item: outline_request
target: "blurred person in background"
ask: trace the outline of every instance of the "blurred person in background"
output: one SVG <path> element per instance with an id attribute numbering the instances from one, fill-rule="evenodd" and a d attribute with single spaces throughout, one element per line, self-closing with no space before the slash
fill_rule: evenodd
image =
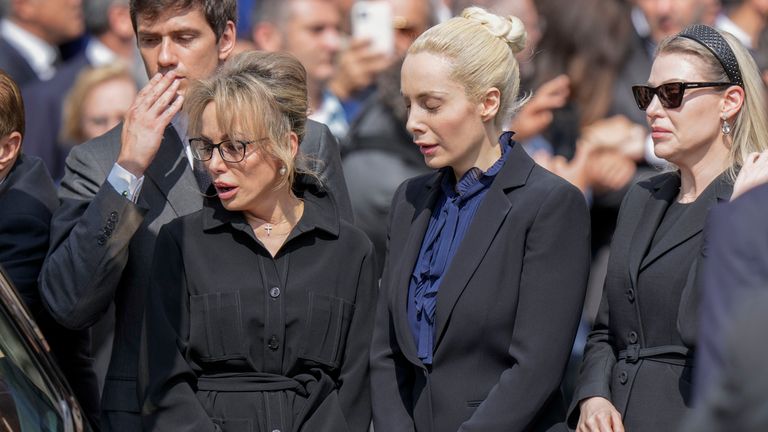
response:
<path id="1" fill-rule="evenodd" d="M 253 12 L 253 25 L 252 36 L 257 48 L 269 52 L 283 51 L 294 55 L 307 70 L 307 80 L 309 99 L 310 119 L 326 124 L 337 138 L 345 136 L 348 128 L 348 122 L 338 97 L 328 88 L 328 84 L 337 72 L 336 57 L 341 47 L 342 36 L 340 29 L 342 18 L 338 8 L 333 0 L 261 0 Z"/>
<path id="2" fill-rule="evenodd" d="M 762 0 L 723 0 L 723 9 L 715 21 L 714 26 L 722 31 L 726 31 L 734 35 L 743 44 L 753 52 L 760 48 L 760 40 L 768 22 L 768 1 Z"/>
<path id="3" fill-rule="evenodd" d="M 130 18 L 128 0 L 88 0 L 83 3 L 86 29 L 90 37 L 84 50 L 68 61 L 58 70 L 51 80 L 33 84 L 23 89 L 29 129 L 27 153 L 42 158 L 55 181 L 60 181 L 64 174 L 64 162 L 72 144 L 60 141 L 62 122 L 62 112 L 64 100 L 79 74 L 88 68 L 119 64 L 129 70 L 138 86 L 143 86 L 147 79 L 136 46 L 136 41 Z"/>
<path id="4" fill-rule="evenodd" d="M 622 204 L 612 244 L 600 309 L 588 338 L 579 378 L 568 418 L 570 426 L 580 431 L 675 430 L 691 406 L 693 359 L 697 339 L 699 290 L 696 284 L 697 269 L 702 251 L 704 223 L 711 207 L 742 192 L 743 184 L 734 174 L 747 162 L 750 153 L 767 149 L 768 121 L 763 99 L 763 84 L 749 52 L 732 36 L 703 25 L 695 25 L 661 41 L 646 85 L 635 85 L 633 91 L 638 108 L 646 113 L 656 154 L 674 164 L 675 169 L 640 182 L 631 188 Z"/>
<path id="5" fill-rule="evenodd" d="M 88 421 L 94 428 L 98 428 L 99 404 L 97 380 L 92 368 L 90 335 L 88 330 L 71 330 L 59 325 L 45 308 L 38 287 L 38 278 L 49 244 L 50 223 L 52 215 L 59 205 L 54 184 L 40 159 L 23 153 L 24 134 L 26 129 L 21 91 L 9 75 L 0 69 L 0 265 L 7 273 L 43 334 L 57 363 L 73 390 Z"/>
<path id="6" fill-rule="evenodd" d="M 381 274 L 386 247 L 386 225 L 393 196 L 398 186 L 407 179 L 430 171 L 406 127 L 407 111 L 400 92 L 401 68 L 407 49 L 420 34 L 437 23 L 431 0 L 387 0 L 392 6 L 395 35 L 395 49 L 399 60 L 379 75 L 375 83 L 376 91 L 363 107 L 350 127 L 343 157 L 343 167 L 357 226 L 361 228 L 373 242 L 379 259 L 377 277 Z"/>
<path id="7" fill-rule="evenodd" d="M 71 147 L 80 144 L 103 134 L 119 124 L 124 118 L 135 98 L 138 90 L 135 81 L 129 71 L 119 63 L 85 70 L 79 74 L 73 86 L 64 99 L 63 118 L 60 140 Z"/>
<path id="8" fill-rule="evenodd" d="M 51 79 L 56 71 L 60 60 L 58 45 L 77 38 L 84 33 L 84 23 L 82 7 L 82 0 L 0 0 L 5 14 L 0 21 L 0 68 L 6 71 L 22 89 L 32 82 Z"/>

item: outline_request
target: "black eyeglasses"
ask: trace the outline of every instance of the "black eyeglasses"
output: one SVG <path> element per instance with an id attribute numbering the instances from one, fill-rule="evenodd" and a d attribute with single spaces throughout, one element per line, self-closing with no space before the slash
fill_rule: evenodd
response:
<path id="1" fill-rule="evenodd" d="M 217 144 L 206 138 L 199 137 L 189 139 L 189 143 L 191 148 L 193 157 L 198 160 L 205 161 L 212 159 L 214 149 L 218 149 L 220 155 L 223 161 L 236 163 L 241 161 L 245 158 L 247 145 L 267 138 L 251 141 L 229 140 L 225 140 Z"/>
<path id="2" fill-rule="evenodd" d="M 694 88 L 717 87 L 729 86 L 735 84 L 722 82 L 670 82 L 653 87 L 638 85 L 633 86 L 632 89 L 635 100 L 639 109 L 645 111 L 650 104 L 654 96 L 658 96 L 660 102 L 663 107 L 669 109 L 678 108 L 682 103 L 684 94 L 686 89 Z"/>

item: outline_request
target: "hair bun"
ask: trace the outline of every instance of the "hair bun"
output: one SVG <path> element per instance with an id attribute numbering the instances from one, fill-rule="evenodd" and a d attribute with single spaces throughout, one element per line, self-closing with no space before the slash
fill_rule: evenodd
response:
<path id="1" fill-rule="evenodd" d="M 523 50 L 525 46 L 527 35 L 524 25 L 520 19 L 511 15 L 506 17 L 502 17 L 489 12 L 482 8 L 474 6 L 464 9 L 461 15 L 464 18 L 478 22 L 484 26 L 492 35 L 505 41 L 513 52 L 517 53 Z"/>

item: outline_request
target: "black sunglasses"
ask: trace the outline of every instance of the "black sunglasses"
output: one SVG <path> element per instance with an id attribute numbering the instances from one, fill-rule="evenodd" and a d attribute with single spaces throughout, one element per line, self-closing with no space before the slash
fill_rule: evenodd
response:
<path id="1" fill-rule="evenodd" d="M 639 110 L 645 111 L 653 99 L 654 95 L 658 96 L 660 102 L 663 107 L 669 109 L 678 108 L 682 103 L 685 90 L 692 88 L 720 87 L 734 85 L 731 83 L 719 82 L 670 82 L 654 87 L 640 85 L 636 85 L 632 87 L 633 94 Z"/>

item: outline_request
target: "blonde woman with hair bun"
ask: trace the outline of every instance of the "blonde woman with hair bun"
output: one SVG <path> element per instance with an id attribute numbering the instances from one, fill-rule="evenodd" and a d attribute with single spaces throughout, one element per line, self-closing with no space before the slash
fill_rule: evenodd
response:
<path id="1" fill-rule="evenodd" d="M 475 7 L 423 33 L 411 46 L 402 67 L 401 92 L 409 112 L 406 127 L 433 172 L 404 182 L 396 192 L 390 213 L 387 258 L 382 280 L 371 355 L 372 394 L 375 430 L 404 432 L 564 430 L 565 409 L 559 387 L 580 318 L 589 265 L 589 223 L 586 203 L 578 189 L 536 164 L 501 126 L 524 101 L 519 98 L 519 67 L 514 55 L 525 47 L 526 31 L 517 17 L 500 17 Z"/>

